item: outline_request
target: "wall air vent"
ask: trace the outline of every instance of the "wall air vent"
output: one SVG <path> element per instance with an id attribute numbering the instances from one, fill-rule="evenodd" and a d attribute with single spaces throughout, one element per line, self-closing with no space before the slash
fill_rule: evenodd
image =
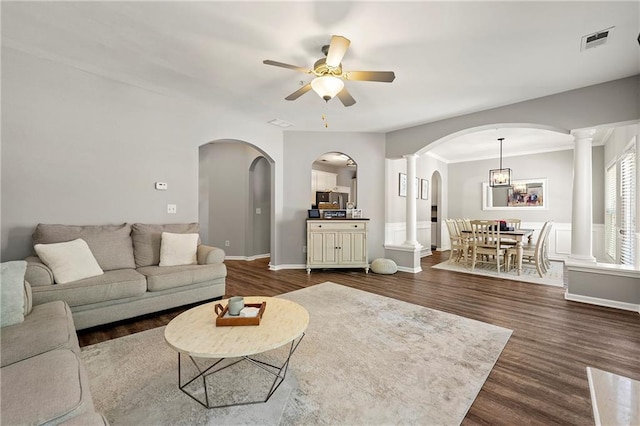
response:
<path id="1" fill-rule="evenodd" d="M 600 46 L 606 43 L 610 40 L 612 34 L 615 27 L 610 27 L 603 30 L 598 31 L 594 33 L 583 36 L 581 40 L 581 51 L 582 51 Z"/>

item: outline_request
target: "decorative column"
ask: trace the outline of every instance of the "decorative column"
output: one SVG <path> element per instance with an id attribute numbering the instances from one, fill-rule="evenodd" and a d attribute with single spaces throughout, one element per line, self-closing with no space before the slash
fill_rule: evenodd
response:
<path id="1" fill-rule="evenodd" d="M 418 156 L 414 153 L 409 155 L 404 155 L 407 165 L 407 186 L 406 209 L 406 239 L 404 243 L 405 246 L 420 247 L 420 245 L 417 239 L 417 198 L 415 182 L 416 176 L 416 161 Z"/>
<path id="2" fill-rule="evenodd" d="M 571 241 L 571 250 L 570 259 L 585 262 L 596 262 L 595 258 L 592 254 L 592 204 L 592 141 L 595 129 L 573 131 L 574 141 L 572 212 Z"/>

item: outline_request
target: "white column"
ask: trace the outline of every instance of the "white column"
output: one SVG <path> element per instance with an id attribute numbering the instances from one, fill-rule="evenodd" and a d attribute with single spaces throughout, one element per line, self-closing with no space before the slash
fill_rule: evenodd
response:
<path id="1" fill-rule="evenodd" d="M 592 140 L 595 132 L 593 128 L 588 130 L 580 130 L 573 133 L 575 139 L 573 169 L 573 177 L 571 243 L 571 250 L 570 259 L 585 262 L 595 262 L 595 258 L 592 254 Z"/>
<path id="2" fill-rule="evenodd" d="M 404 243 L 405 246 L 419 247 L 420 245 L 417 239 L 417 196 L 415 183 L 416 175 L 416 161 L 418 156 L 414 153 L 409 155 L 403 155 L 406 160 L 407 178 L 406 216 L 406 239 Z"/>

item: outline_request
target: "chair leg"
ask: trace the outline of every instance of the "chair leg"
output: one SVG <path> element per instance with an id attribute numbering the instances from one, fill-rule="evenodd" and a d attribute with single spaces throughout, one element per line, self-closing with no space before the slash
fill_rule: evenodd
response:
<path id="1" fill-rule="evenodd" d="M 471 270 L 473 271 L 475 269 L 476 259 L 476 251 L 474 248 L 472 251 L 472 263 Z"/>

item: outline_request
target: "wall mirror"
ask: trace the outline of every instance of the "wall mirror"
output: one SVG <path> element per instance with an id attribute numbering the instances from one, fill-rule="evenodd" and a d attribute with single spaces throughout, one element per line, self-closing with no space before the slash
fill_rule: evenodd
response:
<path id="1" fill-rule="evenodd" d="M 328 152 L 317 158 L 312 164 L 311 195 L 310 200 L 312 209 L 344 209 L 357 207 L 357 165 L 353 159 L 344 153 L 336 152 Z"/>
<path id="2" fill-rule="evenodd" d="M 490 187 L 488 182 L 482 182 L 482 194 L 483 210 L 544 210 L 548 209 L 548 203 L 547 190 L 548 188 L 547 179 L 529 179 L 513 181 L 511 186 L 503 187 Z"/>

